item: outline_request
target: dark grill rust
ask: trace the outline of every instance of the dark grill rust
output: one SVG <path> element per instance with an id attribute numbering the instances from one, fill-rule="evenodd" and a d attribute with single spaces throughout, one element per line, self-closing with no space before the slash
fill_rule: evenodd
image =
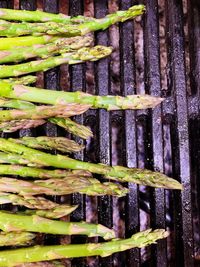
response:
<path id="1" fill-rule="evenodd" d="M 118 237 L 128 237 L 132 234 L 147 227 L 160 228 L 165 227 L 172 233 L 167 241 L 163 240 L 157 245 L 142 250 L 136 249 L 124 253 L 116 254 L 105 259 L 95 258 L 66 261 L 66 266 L 80 267 L 89 266 L 93 267 L 100 266 L 104 267 L 117 266 L 137 267 L 152 266 L 162 267 L 169 266 L 191 267 L 200 265 L 196 258 L 200 253 L 200 169 L 199 165 L 200 147 L 200 130 L 199 107 L 200 85 L 200 5 L 199 1 L 173 0 L 146 0 L 142 1 L 122 0 L 87 0 L 83 1 L 77 0 L 24 0 L 14 1 L 0 1 L 0 7 L 17 8 L 33 10 L 40 8 L 52 13 L 65 12 L 71 15 L 86 14 L 102 17 L 116 8 L 127 9 L 133 4 L 142 3 L 146 5 L 147 11 L 142 20 L 130 21 L 103 32 L 95 33 L 95 43 L 105 45 L 116 44 L 116 50 L 111 57 L 96 63 L 88 63 L 69 67 L 65 66 L 51 70 L 44 74 L 39 74 L 40 80 L 39 84 L 51 89 L 74 90 L 80 90 L 101 95 L 116 94 L 126 95 L 134 93 L 148 93 L 154 95 L 167 97 L 164 103 L 152 111 L 118 111 L 109 113 L 104 110 L 90 110 L 84 114 L 75 118 L 79 122 L 89 125 L 93 130 L 95 138 L 87 141 L 85 152 L 74 155 L 78 159 L 109 164 L 123 164 L 129 167 L 139 167 L 153 169 L 163 172 L 181 181 L 185 188 L 182 193 L 142 187 L 132 184 L 128 184 L 131 193 L 125 198 L 119 200 L 108 197 L 86 197 L 76 194 L 70 197 L 56 198 L 55 201 L 78 203 L 80 207 L 71 215 L 71 220 L 76 221 L 85 220 L 93 222 L 99 222 L 109 227 L 113 227 L 118 230 Z M 64 131 L 48 124 L 33 131 L 20 131 L 20 135 L 37 135 L 62 136 L 69 135 Z M 45 238 L 41 235 L 37 242 L 46 244 L 51 243 L 74 243 L 87 242 L 86 237 L 72 238 L 49 237 Z M 160 27 L 164 20 L 165 26 L 162 30 Z M 98 238 L 93 238 L 92 242 L 97 242 Z M 118 67 L 118 56 L 120 63 Z"/>

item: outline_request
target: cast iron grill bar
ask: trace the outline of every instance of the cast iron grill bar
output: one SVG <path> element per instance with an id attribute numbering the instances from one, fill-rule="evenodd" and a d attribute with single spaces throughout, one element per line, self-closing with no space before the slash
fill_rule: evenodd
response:
<path id="1" fill-rule="evenodd" d="M 176 225 L 176 235 L 177 241 L 183 241 L 184 266 L 194 266 L 193 257 L 193 233 L 192 224 L 191 201 L 191 187 L 190 180 L 191 174 L 190 170 L 189 147 L 188 122 L 187 105 L 185 66 L 184 57 L 184 42 L 183 25 L 182 2 L 173 0 L 167 1 L 168 15 L 169 37 L 170 42 L 169 45 L 169 50 L 171 54 L 172 79 L 173 85 L 173 91 L 176 104 L 176 115 L 175 124 L 178 140 L 178 148 L 177 146 L 178 154 L 179 166 L 178 173 L 181 181 L 184 187 L 184 190 L 181 195 L 181 201 L 182 203 L 180 212 L 182 213 L 182 220 L 181 225 Z M 181 255 L 179 253 L 180 243 L 176 243 L 176 260 L 178 261 Z"/>
<path id="2" fill-rule="evenodd" d="M 120 63 L 121 85 L 121 90 L 124 95 L 134 94 L 135 92 L 134 88 L 135 82 L 135 73 L 134 50 L 134 25 L 131 21 L 123 24 L 120 28 Z M 124 125 L 125 129 L 125 139 L 126 159 L 126 163 L 128 167 L 137 167 L 137 157 L 136 153 L 137 149 L 136 138 L 136 130 L 135 111 L 126 110 L 125 113 L 125 121 Z M 132 234 L 139 231 L 139 205 L 138 186 L 130 182 L 128 185 L 130 192 L 126 199 L 126 230 L 126 236 L 128 237 Z M 127 257 L 127 266 L 132 267 L 140 267 L 140 253 L 139 249 L 133 249 L 126 253 Z M 126 10 L 132 5 L 132 1 L 128 0 L 120 1 L 120 9 Z"/>
<path id="3" fill-rule="evenodd" d="M 70 80 L 71 89 L 69 90 L 76 91 L 80 90 L 85 91 L 85 67 L 84 63 L 79 65 L 69 66 Z M 72 215 L 71 218 L 73 221 L 80 221 L 85 220 L 85 197 L 82 195 L 77 193 L 72 195 L 72 203 L 76 205 L 77 204 L 79 205 L 75 212 L 74 211 Z M 82 1 L 76 0 L 70 0 L 69 3 L 69 14 L 72 16 L 76 16 L 80 14 L 83 14 L 83 6 Z M 85 266 L 85 259 L 81 258 L 79 259 L 73 259 L 72 262 L 72 266 L 81 266 L 79 267 Z M 81 238 L 74 237 L 76 238 L 72 238 L 72 243 L 83 243 L 85 240 L 85 238 Z M 79 152 L 74 155 L 75 158 L 80 160 L 84 160 L 84 156 L 83 152 Z M 83 123 L 83 115 L 79 115 L 81 116 L 75 116 L 75 120 L 79 123 Z M 81 139 L 76 138 L 76 141 L 83 142 Z"/>
<path id="4" fill-rule="evenodd" d="M 110 114 L 105 110 L 99 110 L 99 158 L 100 162 L 106 164 L 110 164 L 110 122 Z M 107 95 L 109 92 L 110 83 L 109 74 L 109 59 L 107 58 L 96 63 L 96 67 L 95 71 L 96 77 L 96 93 L 100 95 Z M 109 196 L 99 197 L 99 212 L 98 216 L 99 218 L 99 223 L 102 223 L 108 227 L 112 227 L 112 198 Z M 105 16 L 108 12 L 107 1 L 94 1 L 95 17 L 99 18 Z M 103 45 L 109 45 L 108 38 L 108 31 L 104 31 L 96 34 L 96 43 Z M 112 266 L 112 256 L 105 258 L 101 259 L 100 266 L 105 267 Z"/>
<path id="5" fill-rule="evenodd" d="M 145 64 L 145 83 L 147 87 L 147 92 L 153 95 L 157 96 L 161 96 L 161 86 L 160 63 L 159 33 L 159 27 L 158 8 L 158 4 L 157 0 L 153 0 L 151 1 L 145 1 L 146 9 L 144 31 L 144 42 Z M 161 107 L 160 105 L 152 111 L 152 141 L 153 159 L 154 170 L 158 171 L 163 172 L 163 143 L 162 122 L 161 118 L 162 114 Z M 165 228 L 165 191 L 162 189 L 154 189 L 154 202 L 152 215 L 151 219 L 153 227 L 158 228 Z M 154 258 L 158 266 L 167 266 L 166 244 L 166 240 L 163 240 L 157 244 L 156 249 L 155 257 Z"/>

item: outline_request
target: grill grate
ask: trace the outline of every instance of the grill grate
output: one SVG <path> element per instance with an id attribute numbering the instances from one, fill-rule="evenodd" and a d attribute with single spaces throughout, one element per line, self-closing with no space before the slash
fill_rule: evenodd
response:
<path id="1" fill-rule="evenodd" d="M 115 50 L 112 56 L 95 63 L 88 63 L 69 67 L 65 66 L 51 70 L 44 74 L 38 74 L 41 80 L 38 84 L 50 89 L 77 90 L 82 89 L 87 92 L 103 95 L 110 94 L 116 94 L 148 93 L 154 95 L 167 97 L 163 105 L 151 111 L 124 111 L 107 112 L 103 110 L 90 110 L 85 114 L 74 118 L 79 122 L 88 125 L 93 129 L 95 138 L 87 141 L 85 152 L 74 155 L 78 159 L 109 164 L 123 164 L 129 167 L 140 167 L 158 170 L 180 180 L 185 188 L 183 192 L 171 192 L 128 184 L 131 193 L 125 198 L 119 200 L 109 197 L 86 197 L 76 194 L 70 197 L 58 198 L 54 200 L 69 203 L 79 204 L 79 207 L 70 218 L 75 221 L 85 220 L 93 222 L 99 222 L 109 227 L 113 227 L 118 230 L 119 237 L 128 237 L 133 233 L 148 227 L 167 228 L 172 233 L 167 241 L 163 240 L 157 245 L 142 250 L 136 249 L 102 259 L 96 258 L 68 260 L 66 266 L 90 267 L 101 266 L 133 267 L 158 266 L 183 266 L 187 267 L 200 266 L 199 262 L 195 260 L 195 254 L 200 255 L 200 237 L 199 233 L 200 225 L 200 172 L 199 163 L 200 141 L 199 137 L 200 127 L 199 115 L 200 73 L 200 1 L 172 0 L 147 0 L 141 1 L 123 0 L 110 0 L 106 1 L 94 0 L 81 1 L 77 0 L 34 0 L 4 1 L 0 0 L 0 7 L 17 8 L 34 10 L 38 7 L 52 13 L 67 12 L 71 15 L 86 14 L 102 17 L 117 8 L 128 9 L 131 5 L 143 2 L 148 10 L 141 20 L 129 21 L 122 25 L 114 26 L 109 30 L 95 34 L 95 43 L 106 45 L 114 44 Z M 46 134 L 50 136 L 67 135 L 64 131 L 58 128 L 48 125 L 32 131 L 20 131 L 20 135 L 37 135 Z M 43 243 L 71 243 L 87 242 L 86 238 L 72 238 L 48 237 L 41 236 L 38 242 Z M 92 242 L 97 242 L 98 238 L 93 238 Z"/>

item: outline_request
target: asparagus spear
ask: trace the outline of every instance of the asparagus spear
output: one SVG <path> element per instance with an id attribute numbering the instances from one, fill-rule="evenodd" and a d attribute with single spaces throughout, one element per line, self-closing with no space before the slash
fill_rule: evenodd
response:
<path id="1" fill-rule="evenodd" d="M 78 206 L 73 206 L 63 205 L 53 202 L 43 197 L 26 196 L 28 195 L 23 196 L 14 194 L 6 193 L 1 193 L 0 196 L 0 204 L 6 204 L 10 203 L 14 205 L 21 205 L 31 209 L 38 210 L 52 210 L 58 207 L 65 207 L 66 211 L 68 210 L 68 213 L 76 208 Z"/>
<path id="2" fill-rule="evenodd" d="M 69 118 L 61 118 L 55 117 L 53 118 L 48 119 L 48 121 L 57 125 L 65 129 L 69 132 L 80 137 L 84 139 L 87 139 L 93 136 L 91 129 L 83 125 L 77 123 L 73 121 Z M 5 107 L 19 109 L 31 109 L 36 108 L 34 104 L 30 102 L 12 99 L 10 99 L 0 98 L 0 107 Z M 5 132 L 9 130 L 15 131 L 14 130 L 14 125 L 18 124 L 18 121 L 11 121 L 6 123 L 6 125 L 2 123 L 1 125 L 0 123 L 0 129 Z"/>
<path id="3" fill-rule="evenodd" d="M 75 103 L 86 104 L 90 105 L 94 108 L 104 108 L 108 110 L 127 109 L 139 109 L 152 108 L 161 103 L 164 100 L 161 98 L 148 95 L 130 95 L 126 97 L 107 95 L 109 96 L 99 96 L 87 94 L 79 91 L 75 92 L 67 92 L 42 89 L 34 87 L 30 87 L 21 85 L 14 85 L 0 81 L 0 97 L 4 97 L 40 103 L 56 105 L 54 104 L 62 104 Z"/>
<path id="4" fill-rule="evenodd" d="M 93 134 L 89 127 L 87 127 L 83 125 L 77 123 L 73 121 L 69 118 L 61 118 L 56 117 L 52 118 L 49 118 L 48 121 L 57 125 L 65 129 L 69 132 L 84 139 L 90 139 L 88 138 L 93 137 Z"/>
<path id="5" fill-rule="evenodd" d="M 84 145 L 80 145 L 78 144 L 74 141 L 64 137 L 52 137 L 44 136 L 41 136 L 37 137 L 24 137 L 17 139 L 10 139 L 10 140 L 19 144 L 22 144 L 29 147 L 38 149 L 51 150 L 57 150 L 65 153 L 66 152 L 78 152 L 84 149 Z"/>
<path id="6" fill-rule="evenodd" d="M 66 267 L 66 265 L 63 265 L 61 262 L 57 261 L 41 261 L 43 262 L 27 263 L 22 264 L 15 266 L 18 267 Z"/>
<path id="7" fill-rule="evenodd" d="M 12 153 L 6 153 L 0 152 L 0 163 L 9 164 L 15 164 L 26 165 L 32 167 L 39 167 L 44 166 L 44 165 L 32 163 L 32 162 L 26 159 L 23 159 L 20 155 Z"/>
<path id="8" fill-rule="evenodd" d="M 177 181 L 163 174 L 158 172 L 154 172 L 146 169 L 130 168 L 119 166 L 113 166 L 113 167 L 102 164 L 97 164 L 86 162 L 84 162 L 70 158 L 66 156 L 58 155 L 53 155 L 49 154 L 18 144 L 12 142 L 4 138 L 0 138 L 0 150 L 2 151 L 15 153 L 20 154 L 22 158 L 27 159 L 34 163 L 43 165 L 50 166 L 57 168 L 70 169 L 77 169 L 89 171 L 93 173 L 101 174 L 111 179 L 123 182 L 133 182 L 137 184 L 148 185 L 148 186 L 164 188 L 173 189 L 183 189 L 182 185 Z"/>
<path id="9" fill-rule="evenodd" d="M 0 175 L 17 175 L 23 177 L 31 177 L 43 179 L 48 179 L 67 178 L 71 179 L 74 178 L 81 177 L 90 178 L 92 177 L 91 173 L 86 171 L 72 170 L 67 170 L 59 169 L 49 170 L 41 168 L 28 167 L 24 166 L 16 165 L 0 164 Z"/>
<path id="10" fill-rule="evenodd" d="M 103 237 L 106 241 L 110 239 L 115 238 L 115 234 L 114 231 L 102 225 L 98 224 L 92 224 L 84 222 L 77 222 L 75 223 L 71 222 L 67 222 L 52 220 L 35 215 L 27 216 L 29 215 L 22 215 L 12 214 L 4 211 L 0 211 L 0 229 L 6 232 L 14 231 L 24 231 L 44 233 L 52 234 L 67 235 L 86 235 L 90 237 L 99 236 Z M 0 256 L 0 264 L 2 262 Z M 17 263 L 22 263 L 22 261 Z"/>
<path id="11" fill-rule="evenodd" d="M 77 193 L 91 195 L 95 196 L 106 195 L 112 195 L 120 197 L 125 196 L 128 192 L 128 190 L 120 185 L 112 183 L 100 183 L 97 179 L 93 178 L 80 177 L 71 177 L 59 179 L 37 180 L 33 182 L 15 179 L 13 178 L 0 178 L 0 192 L 18 193 L 21 195 L 36 195 L 40 194 L 53 195 L 64 195 L 73 193 Z"/>
<path id="12" fill-rule="evenodd" d="M 38 120 L 55 116 L 64 117 L 68 117 L 81 114 L 88 110 L 90 106 L 89 105 L 77 104 L 69 104 L 67 105 L 44 106 L 34 106 L 36 107 L 32 109 L 20 110 L 1 110 L 0 113 L 0 122 L 24 119 Z"/>
<path id="13" fill-rule="evenodd" d="M 18 62 L 29 59 L 37 57 L 43 58 L 47 58 L 54 55 L 69 52 L 80 49 L 80 48 L 90 46 L 92 42 L 92 38 L 87 36 L 82 37 L 66 38 L 61 38 L 51 43 L 44 45 L 36 45 L 24 47 L 21 51 L 21 49 L 5 50 L 0 51 L 0 64 L 10 63 L 11 62 Z"/>
<path id="14" fill-rule="evenodd" d="M 107 47 L 99 45 L 91 48 L 84 47 L 72 53 L 64 53 L 59 56 L 50 57 L 46 59 L 33 61 L 16 65 L 6 65 L 0 66 L 0 78 L 14 77 L 40 71 L 47 71 L 47 70 L 60 65 L 65 64 L 78 64 L 87 61 L 96 61 L 107 56 L 111 54 L 112 50 L 111 47 Z"/>
<path id="15" fill-rule="evenodd" d="M 71 213 L 79 206 L 60 205 L 52 209 L 44 210 L 28 210 L 24 211 L 24 214 L 27 215 L 37 215 L 45 218 L 54 219 L 58 219 L 70 214 Z"/>
<path id="16" fill-rule="evenodd" d="M 0 252 L 0 266 L 4 266 L 6 265 L 10 266 L 14 266 L 19 263 L 26 262 L 36 262 L 46 260 L 50 260 L 68 258 L 84 257 L 93 256 L 97 256 L 106 257 L 112 255 L 113 253 L 125 251 L 129 249 L 136 248 L 142 248 L 155 243 L 157 240 L 165 238 L 169 235 L 164 229 L 158 229 L 153 231 L 150 229 L 145 231 L 139 232 L 135 234 L 130 238 L 126 239 L 113 240 L 108 242 L 93 244 L 95 243 L 81 244 L 60 245 L 52 246 L 37 246 L 28 248 L 11 250 L 7 251 Z"/>
<path id="17" fill-rule="evenodd" d="M 0 98 L 0 107 L 5 108 L 10 108 L 26 110 L 27 109 L 34 109 L 36 107 L 33 103 L 25 101 L 13 99 Z M 6 84 L 8 83 L 7 81 Z M 10 81 L 9 83 L 11 83 Z"/>
<path id="18" fill-rule="evenodd" d="M 58 37 L 57 37 L 46 35 L 42 35 L 44 36 L 25 36 L 21 37 L 5 38 L 1 38 L 0 46 L 0 50 L 20 49 L 23 49 L 23 47 L 29 46 L 46 44 L 54 41 L 60 38 Z"/>
<path id="19" fill-rule="evenodd" d="M 2 23 L 1 29 L 1 36 L 15 36 L 31 34 L 39 33 L 54 34 L 66 34 L 69 36 L 84 35 L 90 32 L 100 30 L 105 30 L 110 26 L 114 24 L 119 22 L 123 22 L 127 20 L 132 19 L 144 13 L 145 9 L 144 5 L 136 5 L 124 11 L 117 11 L 116 13 L 110 14 L 101 19 L 96 19 L 91 21 L 87 21 L 78 25 L 69 25 L 58 23 L 51 22 L 34 24 L 26 23 L 21 24 L 13 23 Z M 0 17 L 3 18 L 3 17 L 0 12 Z"/>
<path id="20" fill-rule="evenodd" d="M 69 23 L 82 23 L 86 21 L 91 21 L 95 20 L 94 18 L 81 16 L 80 15 L 76 17 L 72 17 L 62 14 L 54 14 L 41 11 L 37 10 L 35 11 L 21 10 L 17 10 L 1 8 L 0 11 L 0 18 L 6 20 L 22 21 L 33 22 L 47 22 L 49 21 L 68 24 Z"/>
<path id="21" fill-rule="evenodd" d="M 35 238 L 35 234 L 26 232 L 0 232 L 0 247 L 5 246 L 22 246 L 31 244 L 33 239 Z"/>
<path id="22" fill-rule="evenodd" d="M 8 121 L 0 123 L 0 131 L 9 133 L 17 131 L 22 129 L 26 129 L 35 128 L 46 123 L 46 121 L 41 119 L 39 120 L 18 120 Z"/>
<path id="23" fill-rule="evenodd" d="M 37 76 L 29 75 L 26 76 L 14 78 L 4 79 L 3 82 L 7 82 L 15 84 L 20 84 L 27 85 L 35 83 L 37 80 Z M 14 50 L 13 52 L 16 51 L 20 51 L 18 50 Z M 22 53 L 22 51 L 19 52 Z M 1 51 L 0 54 L 1 55 Z M 0 60 L 1 63 L 1 59 Z M 23 50 L 24 52 L 24 49 Z M 0 57 L 1 58 L 1 56 Z"/>

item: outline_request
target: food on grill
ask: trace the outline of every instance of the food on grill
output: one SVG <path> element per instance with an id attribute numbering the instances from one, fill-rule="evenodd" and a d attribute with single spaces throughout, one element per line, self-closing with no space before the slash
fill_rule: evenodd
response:
<path id="1" fill-rule="evenodd" d="M 119 166 L 110 166 L 80 161 L 64 155 L 46 153 L 40 150 L 60 151 L 63 153 L 78 152 L 85 147 L 64 137 L 41 137 L 26 137 L 15 139 L 0 138 L 0 169 L 0 175 L 20 176 L 26 179 L 4 177 L 0 177 L 0 204 L 8 204 L 24 206 L 29 209 L 11 213 L 6 211 L 0 211 L 0 246 L 15 245 L 30 245 L 35 236 L 30 232 L 64 235 L 85 235 L 89 237 L 101 236 L 106 240 L 113 239 L 109 242 L 50 246 L 39 246 L 5 251 L 0 251 L 0 266 L 64 266 L 59 262 L 50 260 L 75 257 L 100 256 L 104 257 L 136 247 L 141 248 L 169 235 L 164 229 L 150 230 L 137 233 L 128 239 L 115 239 L 116 235 L 114 231 L 102 225 L 83 222 L 67 222 L 56 220 L 72 213 L 79 206 L 75 205 L 59 204 L 40 195 L 57 196 L 75 193 L 97 196 L 108 195 L 120 197 L 126 196 L 128 189 L 120 185 L 119 182 L 132 182 L 140 185 L 171 189 L 182 189 L 182 185 L 177 181 L 161 173 L 144 169 L 130 168 Z M 72 121 L 69 117 L 84 113 L 90 108 L 101 108 L 109 110 L 142 109 L 153 108 L 164 100 L 159 97 L 144 95 L 129 95 L 124 97 L 110 95 L 100 96 L 79 92 L 64 92 L 25 86 L 36 82 L 36 76 L 21 76 L 30 73 L 40 71 L 44 71 L 63 64 L 76 64 L 88 61 L 96 61 L 110 55 L 112 51 L 111 47 L 99 46 L 91 47 L 94 39 L 85 35 L 94 31 L 103 30 L 116 23 L 128 20 L 142 14 L 145 10 L 144 5 L 136 5 L 127 10 L 114 13 L 99 19 L 78 16 L 74 18 L 59 14 L 52 14 L 39 11 L 25 11 L 6 9 L 0 9 L 0 36 L 5 36 L 10 38 L 1 38 L 0 47 L 0 64 L 10 63 L 0 66 L 0 78 L 7 78 L 0 81 L 0 107 L 12 109 L 0 111 L 0 131 L 13 132 L 19 129 L 25 129 L 42 125 L 47 121 L 57 125 L 82 138 L 87 139 L 92 136 L 92 132 L 89 128 Z M 101 182 L 97 179 L 92 177 L 92 173 L 99 174 L 104 178 L 116 181 L 116 182 Z M 16 63 L 32 58 L 36 60 L 15 65 Z M 14 20 L 23 22 L 10 22 Z M 39 105 L 33 103 L 44 104 Z"/>
<path id="2" fill-rule="evenodd" d="M 19 84 L 28 85 L 35 83 L 37 80 L 37 76 L 29 75 L 25 75 L 27 76 L 12 78 L 2 80 L 3 82 L 7 82 L 15 84 Z M 15 51 L 17 51 L 16 49 Z"/>
<path id="3" fill-rule="evenodd" d="M 26 161 L 24 162 L 19 160 L 19 156 L 21 158 L 19 155 L 13 154 L 11 156 L 11 161 L 7 160 L 6 162 L 6 158 L 2 161 L 2 154 L 4 153 L 0 153 L 0 162 L 3 163 L 12 163 L 10 164 L 0 164 L 0 175 L 13 175 L 23 177 L 32 177 L 40 179 L 47 179 L 68 178 L 70 179 L 75 178 L 91 178 L 92 175 L 89 171 L 71 170 L 57 169 L 51 170 L 40 168 L 24 166 L 21 166 L 30 163 Z M 14 166 L 15 163 L 22 164 L 22 165 L 15 165 Z M 9 158 L 9 154 L 4 154 L 7 155 L 7 158 Z"/>
<path id="4" fill-rule="evenodd" d="M 86 235 L 90 237 L 100 236 L 106 240 L 115 238 L 115 234 L 114 231 L 100 224 L 92 224 L 84 222 L 67 222 L 56 220 L 52 220 L 35 215 L 26 215 L 14 214 L 0 210 L 0 229 L 6 232 L 10 232 L 11 231 L 15 232 L 26 231 L 42 233 L 54 234 L 63 235 Z M 1 258 L 0 259 L 0 263 L 2 263 Z"/>
<path id="5" fill-rule="evenodd" d="M 100 243 L 76 244 L 68 245 L 46 246 L 38 246 L 27 248 L 4 251 L 0 252 L 0 266 L 3 266 L 13 264 L 17 265 L 19 263 L 33 262 L 66 258 L 86 257 L 91 256 L 98 256 L 105 257 L 113 254 L 113 253 L 125 251 L 129 249 L 136 248 L 142 248 L 148 245 L 153 244 L 158 240 L 168 237 L 168 232 L 162 229 L 158 229 L 153 231 L 150 229 L 145 231 L 134 234 L 131 238 L 127 239 L 112 240 L 108 242 Z"/>
<path id="6" fill-rule="evenodd" d="M 42 119 L 38 120 L 24 119 L 20 119 L 22 120 L 14 120 L 10 121 L 0 122 L 0 130 L 1 132 L 5 132 L 9 133 L 24 129 L 36 128 L 37 127 L 46 123 L 46 121 Z"/>
<path id="7" fill-rule="evenodd" d="M 98 45 L 94 47 L 90 48 L 85 47 L 81 48 L 75 52 L 69 53 L 62 53 L 61 55 L 57 56 L 48 57 L 47 59 L 33 61 L 16 65 L 4 65 L 0 66 L 0 78 L 14 77 L 40 71 L 47 71 L 47 70 L 60 65 L 65 64 L 76 64 L 81 63 L 87 61 L 95 61 L 105 57 L 111 54 L 112 50 L 112 48 Z"/>
<path id="8" fill-rule="evenodd" d="M 110 179 L 115 180 L 122 182 L 133 182 L 139 184 L 156 187 L 174 189 L 182 189 L 182 185 L 177 181 L 163 174 L 144 169 L 130 168 L 119 166 L 113 166 L 113 167 L 102 164 L 97 164 L 76 160 L 63 155 L 54 155 L 50 154 L 18 144 L 4 138 L 0 138 L 0 150 L 6 152 L 16 153 L 21 155 L 21 157 L 34 163 L 41 165 L 51 166 L 57 168 L 82 170 L 89 171 L 93 173 L 101 174 Z"/>
<path id="9" fill-rule="evenodd" d="M 37 149 L 50 150 L 55 150 L 55 149 L 64 153 L 67 152 L 78 152 L 85 148 L 84 147 L 83 145 L 80 145 L 74 141 L 64 137 L 52 137 L 44 136 L 40 136 L 38 137 L 24 137 L 17 139 L 8 139 L 10 140 L 17 143 L 22 144 L 29 147 Z"/>
<path id="10" fill-rule="evenodd" d="M 78 207 L 75 205 L 71 206 L 64 204 L 59 204 L 55 202 L 49 200 L 43 197 L 38 196 L 13 194 L 11 193 L 2 193 L 1 191 L 0 198 L 0 204 L 6 204 L 11 203 L 14 205 L 21 205 L 27 207 L 27 208 L 36 210 L 36 209 L 41 211 L 48 210 L 52 210 L 58 208 L 65 209 L 66 212 L 70 213 Z"/>
<path id="11" fill-rule="evenodd" d="M 36 24 L 23 22 L 24 23 L 12 23 L 5 21 L 0 21 L 0 36 L 18 36 L 23 35 L 34 34 L 38 35 L 39 33 L 52 35 L 67 35 L 67 37 L 87 34 L 87 33 L 99 30 L 104 30 L 110 26 L 118 22 L 123 22 L 127 20 L 135 18 L 135 17 L 144 13 L 145 9 L 144 5 L 136 5 L 124 11 L 117 11 L 116 13 L 110 14 L 101 19 L 95 19 L 91 21 L 87 21 L 77 25 L 65 24 L 50 22 Z M 12 15 L 12 12 L 20 14 L 20 11 L 1 9 L 0 12 L 0 18 L 10 20 L 20 20 L 24 21 L 23 18 L 24 13 L 27 19 L 28 15 L 25 14 L 26 11 L 21 11 L 22 17 Z"/>
<path id="12" fill-rule="evenodd" d="M 124 196 L 128 193 L 128 189 L 125 188 L 120 185 L 110 182 L 100 183 L 97 179 L 93 178 L 89 178 L 78 176 L 76 177 L 59 178 L 53 179 L 43 180 L 27 181 L 11 178 L 4 177 L 0 178 L 0 192 L 18 193 L 21 195 L 30 195 L 28 196 L 45 194 L 46 195 L 65 195 L 69 194 L 76 193 L 84 194 L 94 196 L 108 195 L 119 196 L 119 197 Z"/>
<path id="13" fill-rule="evenodd" d="M 7 50 L 0 51 L 0 64 L 2 64 L 14 62 L 19 62 L 24 60 L 31 59 L 36 57 L 45 58 L 51 57 L 57 54 L 61 54 L 71 52 L 73 52 L 83 47 L 87 47 L 91 45 L 92 41 L 92 38 L 87 36 L 82 36 L 84 37 L 64 38 L 60 38 L 57 40 L 49 44 L 45 45 L 39 45 L 41 44 L 31 46 L 23 47 L 23 50 L 19 49 Z"/>
<path id="14" fill-rule="evenodd" d="M 65 105 L 71 103 L 75 104 L 89 105 L 93 108 L 103 108 L 108 110 L 129 109 L 141 109 L 152 108 L 161 103 L 165 99 L 148 95 L 129 95 L 125 97 L 109 95 L 105 96 L 92 95 L 90 94 L 78 91 L 74 92 L 67 92 L 42 89 L 34 87 L 30 87 L 21 85 L 14 85 L 11 83 L 7 83 L 0 81 L 0 97 L 4 97 L 16 99 L 21 100 L 29 101 L 46 104 L 57 105 Z"/>
<path id="15" fill-rule="evenodd" d="M 0 122 L 10 121 L 14 120 L 27 119 L 35 120 L 49 118 L 56 116 L 63 117 L 70 117 L 75 115 L 79 115 L 83 113 L 88 110 L 90 106 L 85 104 L 81 104 L 69 103 L 71 104 L 63 105 L 58 105 L 60 104 L 53 106 L 36 106 L 32 109 L 20 110 L 16 109 L 8 110 L 0 110 Z"/>
<path id="16" fill-rule="evenodd" d="M 32 244 L 33 239 L 35 238 L 35 234 L 27 232 L 15 232 L 9 231 L 11 232 L 0 232 L 0 247 L 9 246 L 23 246 Z"/>
<path id="17" fill-rule="evenodd" d="M 74 121 L 73 121 L 69 118 L 53 117 L 55 118 L 48 118 L 50 119 L 46 120 L 61 127 L 67 130 L 67 131 L 84 139 L 87 139 L 93 136 L 93 132 L 89 128 Z M 7 132 L 13 132 L 20 129 L 24 129 L 33 127 L 44 124 L 46 121 L 41 119 L 39 120 L 14 120 L 0 123 L 0 131 Z M 33 103 L 25 101 L 12 99 L 0 98 L 0 107 L 14 108 L 17 109 L 33 109 L 36 107 Z M 26 76 L 22 78 L 25 79 Z M 13 81 L 14 83 L 17 81 Z"/>

